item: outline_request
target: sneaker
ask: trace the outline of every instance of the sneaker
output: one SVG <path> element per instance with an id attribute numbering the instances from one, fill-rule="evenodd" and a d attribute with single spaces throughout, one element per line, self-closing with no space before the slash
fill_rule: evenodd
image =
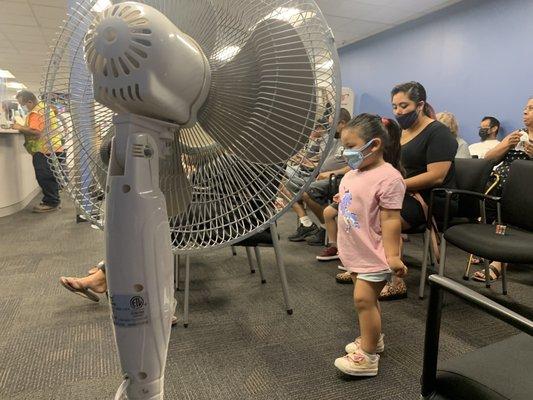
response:
<path id="1" fill-rule="evenodd" d="M 304 225 L 300 224 L 297 229 L 296 232 L 288 237 L 288 240 L 294 242 L 299 242 L 303 241 L 309 236 L 316 234 L 319 230 L 318 226 L 314 223 L 309 227 L 305 227 Z"/>
<path id="2" fill-rule="evenodd" d="M 369 356 L 360 350 L 359 352 L 348 354 L 342 357 L 337 358 L 334 364 L 339 370 L 348 375 L 355 376 L 376 376 L 378 372 L 378 365 L 380 356 L 376 354 Z"/>
<path id="3" fill-rule="evenodd" d="M 316 256 L 316 259 L 320 261 L 326 261 L 339 259 L 338 250 L 335 246 L 329 246 L 324 249 L 320 254 Z"/>
<path id="4" fill-rule="evenodd" d="M 335 278 L 338 283 L 345 284 L 351 284 L 353 283 L 350 272 L 342 272 L 336 274 Z"/>
<path id="5" fill-rule="evenodd" d="M 346 353 L 355 353 L 359 351 L 361 342 L 361 337 L 359 337 L 355 339 L 355 341 L 350 343 L 346 345 L 345 349 Z M 381 334 L 377 344 L 376 351 L 376 353 L 383 353 L 384 349 L 384 336 L 385 335 Z"/>
<path id="6" fill-rule="evenodd" d="M 42 203 L 38 205 L 33 207 L 32 212 L 37 213 L 44 213 L 54 211 L 56 211 L 60 209 L 60 205 L 54 206 L 49 205 Z"/>
<path id="7" fill-rule="evenodd" d="M 317 232 L 313 235 L 308 236 L 305 240 L 306 240 L 307 244 L 313 246 L 324 246 L 326 237 L 326 230 L 322 228 L 318 228 Z"/>

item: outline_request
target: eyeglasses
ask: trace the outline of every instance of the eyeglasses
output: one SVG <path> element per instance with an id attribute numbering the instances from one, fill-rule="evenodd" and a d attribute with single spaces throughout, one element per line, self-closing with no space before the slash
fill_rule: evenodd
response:
<path id="1" fill-rule="evenodd" d="M 526 106 L 523 111 L 533 111 L 533 106 Z"/>

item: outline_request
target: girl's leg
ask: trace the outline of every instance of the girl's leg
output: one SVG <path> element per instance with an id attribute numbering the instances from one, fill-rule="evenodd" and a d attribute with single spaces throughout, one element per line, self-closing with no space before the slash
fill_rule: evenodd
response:
<path id="1" fill-rule="evenodd" d="M 381 315 L 378 297 L 386 282 L 371 282 L 356 278 L 354 288 L 354 301 L 358 314 L 361 337 L 361 349 L 369 354 L 375 354 L 377 345 L 381 334 Z"/>
<path id="2" fill-rule="evenodd" d="M 325 222 L 326 229 L 329 240 L 329 245 L 332 246 L 337 247 L 336 243 L 337 237 L 337 225 L 336 218 L 338 214 L 338 210 L 330 206 L 327 206 L 323 213 Z"/>

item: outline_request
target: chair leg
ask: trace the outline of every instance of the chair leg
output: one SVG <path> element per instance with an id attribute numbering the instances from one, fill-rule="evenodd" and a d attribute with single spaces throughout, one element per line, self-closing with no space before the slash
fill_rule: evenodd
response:
<path id="1" fill-rule="evenodd" d="M 185 259 L 185 279 L 184 302 L 184 306 L 183 325 L 186 329 L 188 327 L 189 319 L 189 297 L 190 275 L 190 256 L 186 254 Z"/>
<path id="2" fill-rule="evenodd" d="M 253 274 L 255 273 L 255 269 L 252 256 L 251 248 L 249 247 L 245 247 L 247 256 L 248 262 L 250 269 L 250 273 Z"/>
<path id="3" fill-rule="evenodd" d="M 440 254 L 439 267 L 438 273 L 440 276 L 444 276 L 444 272 L 446 257 L 446 241 L 443 235 L 441 238 L 440 250 Z"/>
<path id="4" fill-rule="evenodd" d="M 424 298 L 425 286 L 427 273 L 427 269 L 428 259 L 430 256 L 429 251 L 430 253 L 430 231 L 426 230 L 424 234 L 423 249 L 423 254 L 421 270 L 419 289 L 419 298 L 422 299 Z"/>
<path id="5" fill-rule="evenodd" d="M 272 239 L 276 257 L 276 260 L 279 272 L 282 288 L 286 308 L 287 314 L 292 315 L 293 311 L 290 302 L 288 291 L 288 285 L 287 281 L 285 268 L 281 253 L 281 250 L 279 242 L 277 227 L 274 223 L 270 224 L 271 232 Z"/>
<path id="6" fill-rule="evenodd" d="M 231 246 L 232 255 L 234 256 L 238 255 L 237 254 L 235 246 Z"/>
<path id="7" fill-rule="evenodd" d="M 255 247 L 254 248 L 255 255 L 256 257 L 257 265 L 259 272 L 261 280 L 261 283 L 265 285 L 266 281 L 264 277 L 262 265 L 260 250 L 258 246 L 257 246 Z"/>
<path id="8" fill-rule="evenodd" d="M 485 282 L 486 288 L 490 288 L 491 287 L 490 278 L 490 264 L 489 260 L 485 259 L 484 260 L 485 279 Z"/>
<path id="9" fill-rule="evenodd" d="M 507 288 L 508 290 L 507 283 L 508 285 L 507 276 L 507 263 L 501 263 L 501 267 L 502 285 L 502 291 L 503 295 L 507 295 L 508 291 Z"/>
<path id="10" fill-rule="evenodd" d="M 474 256 L 473 254 L 470 254 L 467 265 L 464 272 L 463 277 L 463 279 L 468 281 L 469 280 L 470 270 Z"/>
<path id="11" fill-rule="evenodd" d="M 174 289 L 175 291 L 179 291 L 179 283 L 180 263 L 180 257 L 178 254 L 174 254 L 174 285 L 175 283 Z"/>

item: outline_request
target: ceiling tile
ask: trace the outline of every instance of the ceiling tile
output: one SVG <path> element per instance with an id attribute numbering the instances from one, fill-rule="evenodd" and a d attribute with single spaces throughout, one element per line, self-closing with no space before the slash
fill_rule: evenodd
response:
<path id="1" fill-rule="evenodd" d="M 23 3 L 10 1 L 0 1 L 0 7 L 3 14 L 11 16 L 33 16 L 32 11 L 30 7 L 27 3 Z"/>
<path id="2" fill-rule="evenodd" d="M 44 6 L 42 5 L 32 5 L 32 8 L 35 14 L 38 18 L 55 19 L 61 19 L 65 18 L 66 14 L 66 10 L 64 8 Z"/>
<path id="3" fill-rule="evenodd" d="M 31 26 L 37 26 L 37 22 L 33 16 L 27 16 L 19 15 L 15 16 L 2 13 L 0 13 L 0 30 L 4 31 L 8 28 L 2 25 L 8 25 Z"/>
<path id="4" fill-rule="evenodd" d="M 29 0 L 28 2 L 33 5 L 42 5 L 49 6 L 58 7 L 66 9 L 68 1 L 69 0 Z"/>

